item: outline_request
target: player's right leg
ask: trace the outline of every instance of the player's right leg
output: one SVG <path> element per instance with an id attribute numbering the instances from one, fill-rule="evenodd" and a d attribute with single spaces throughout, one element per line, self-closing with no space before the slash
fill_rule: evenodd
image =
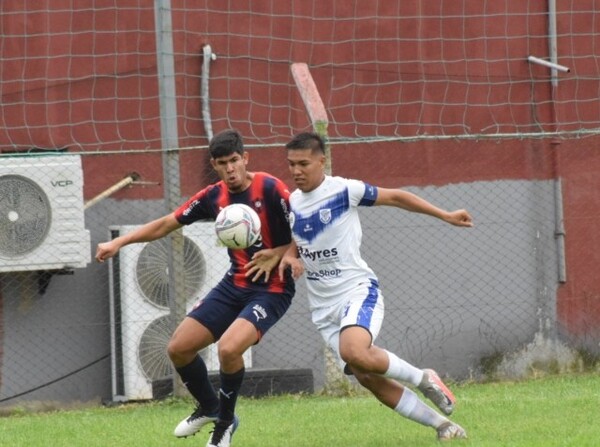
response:
<path id="1" fill-rule="evenodd" d="M 347 296 L 347 304 L 340 322 L 340 355 L 349 363 L 356 363 L 360 370 L 381 374 L 387 377 L 416 386 L 429 399 L 446 415 L 450 415 L 453 411 L 456 399 L 448 387 L 444 384 L 435 371 L 428 369 L 422 370 L 405 361 L 395 354 L 372 345 L 377 337 L 384 317 L 384 297 L 378 287 L 377 281 L 373 281 L 359 285 L 352 293 Z M 361 329 L 365 329 L 370 334 L 371 340 L 366 336 Z"/>
<path id="2" fill-rule="evenodd" d="M 178 437 L 185 437 L 193 435 L 204 426 L 215 421 L 218 410 L 218 398 L 208 378 L 208 373 L 206 365 L 202 358 L 197 354 L 199 350 L 211 344 L 214 340 L 212 335 L 208 329 L 194 319 L 187 317 L 180 324 L 175 331 L 169 343 L 167 351 L 172 362 L 183 383 L 197 402 L 196 408 L 191 415 L 182 420 L 175 428 L 174 435 Z"/>

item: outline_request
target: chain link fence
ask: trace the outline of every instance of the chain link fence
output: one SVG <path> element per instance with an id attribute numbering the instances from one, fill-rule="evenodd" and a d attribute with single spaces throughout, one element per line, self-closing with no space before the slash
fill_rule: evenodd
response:
<path id="1" fill-rule="evenodd" d="M 0 186 L 2 190 L 1 285 L 0 404 L 8 407 L 31 401 L 97 401 L 150 399 L 170 394 L 177 387 L 164 347 L 183 314 L 225 273 L 228 263 L 225 249 L 216 246 L 212 222 L 197 222 L 173 237 L 154 242 L 127 246 L 112 261 L 102 264 L 92 261 L 95 245 L 169 212 L 174 207 L 162 198 L 134 198 L 164 194 L 164 181 L 138 174 L 100 197 L 82 200 L 86 177 L 82 168 L 97 162 L 78 155 L 40 155 L 3 159 Z M 386 304 L 386 317 L 378 344 L 423 367 L 433 367 L 456 380 L 477 379 L 499 375 L 520 376 L 545 363 L 564 370 L 594 356 L 594 332 L 566 338 L 557 319 L 558 289 L 563 282 L 564 245 L 556 230 L 562 202 L 562 182 L 554 179 L 510 179 L 405 188 L 446 209 L 468 208 L 474 216 L 474 229 L 453 228 L 435 219 L 385 207 L 360 209 L 363 226 L 363 255 L 379 277 Z M 320 337 L 311 324 L 303 280 L 298 281 L 295 302 L 284 318 L 245 357 L 248 371 L 309 372 L 317 390 L 326 386 L 326 359 Z M 284 158 L 283 150 L 250 149 L 252 171 L 272 168 L 273 159 Z M 134 158 L 123 164 L 123 155 L 109 155 L 118 169 L 146 172 L 155 161 Z M 334 149 L 333 167 L 356 166 L 356 153 Z M 211 177 L 202 148 L 189 157 L 205 178 Z M 219 370 L 215 347 L 202 353 L 212 371 Z M 183 163 L 178 183 L 188 185 L 199 182 L 185 175 L 187 165 Z M 402 153 L 391 154 L 387 170 L 392 172 Z M 289 182 L 283 167 L 275 172 Z M 364 180 L 377 185 L 377 178 L 372 176 Z M 363 155 L 373 151 L 366 146 Z"/>

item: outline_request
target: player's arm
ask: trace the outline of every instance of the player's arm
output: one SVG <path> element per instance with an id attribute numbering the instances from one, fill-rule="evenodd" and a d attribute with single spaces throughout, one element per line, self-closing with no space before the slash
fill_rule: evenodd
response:
<path id="1" fill-rule="evenodd" d="M 451 211 L 447 211 L 434 205 L 422 198 L 410 192 L 399 189 L 378 188 L 377 197 L 374 204 L 377 205 L 392 206 L 404 209 L 413 212 L 429 215 L 440 219 L 455 226 L 469 227 L 473 227 L 472 218 L 466 210 L 462 209 Z"/>
<path id="2" fill-rule="evenodd" d="M 285 270 L 290 267 L 293 279 L 296 280 L 304 273 L 304 266 L 301 260 L 298 255 L 298 249 L 295 242 L 293 240 L 292 242 L 280 261 L 278 270 L 280 279 L 283 280 L 285 276 Z"/>
<path id="3" fill-rule="evenodd" d="M 107 259 L 115 255 L 123 246 L 134 243 L 147 242 L 155 240 L 165 236 L 175 230 L 182 227 L 175 217 L 175 212 L 167 215 L 143 225 L 130 232 L 116 238 L 110 241 L 98 244 L 95 258 L 98 262 L 102 262 Z"/>
<path id="4" fill-rule="evenodd" d="M 288 213 L 290 208 L 289 201 L 289 191 L 287 187 L 280 179 L 274 178 L 275 182 L 271 186 L 270 192 L 266 195 L 269 199 L 269 206 L 273 208 L 273 220 L 271 223 L 271 227 L 279 230 L 272 233 L 272 242 L 277 247 L 261 250 L 254 254 L 250 262 L 245 265 L 246 272 L 244 276 L 248 277 L 252 276 L 252 282 L 256 282 L 264 274 L 264 282 L 268 281 L 273 270 L 278 265 L 284 254 L 290 246 L 291 232 Z"/>
<path id="5" fill-rule="evenodd" d="M 283 256 L 289 248 L 290 244 L 283 245 L 273 248 L 261 250 L 254 254 L 250 262 L 245 265 L 246 272 L 245 275 L 247 277 L 252 276 L 252 282 L 256 282 L 263 274 L 265 276 L 264 281 L 266 282 L 269 280 L 271 272 L 279 263 Z"/>

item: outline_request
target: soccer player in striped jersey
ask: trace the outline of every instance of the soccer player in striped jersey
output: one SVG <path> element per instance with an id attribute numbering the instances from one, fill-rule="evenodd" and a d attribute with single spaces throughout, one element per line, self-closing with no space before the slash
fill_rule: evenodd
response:
<path id="1" fill-rule="evenodd" d="M 239 422 L 235 412 L 235 405 L 245 372 L 243 353 L 258 341 L 283 316 L 291 304 L 295 289 L 291 276 L 270 275 L 291 242 L 289 219 L 289 191 L 281 180 L 266 173 L 247 171 L 248 156 L 239 133 L 233 130 L 227 130 L 214 136 L 208 144 L 212 165 L 221 180 L 201 190 L 172 213 L 150 222 L 127 234 L 98 245 L 96 259 L 100 262 L 115 255 L 126 244 L 152 241 L 199 220 L 214 219 L 222 208 L 233 203 L 243 203 L 254 209 L 261 219 L 261 238 L 252 246 L 243 250 L 228 250 L 231 266 L 223 278 L 196 306 L 177 327 L 168 345 L 168 355 L 186 387 L 198 403 L 196 410 L 176 426 L 174 433 L 176 437 L 186 437 L 194 434 L 206 424 L 216 423 L 206 447 L 228 447 Z M 206 366 L 198 351 L 217 341 L 220 364 L 220 388 L 217 396 L 210 382 Z M 251 275 L 246 275 L 245 267 L 256 253 L 268 253 L 252 265 Z"/>
<path id="2" fill-rule="evenodd" d="M 451 414 L 455 401 L 454 396 L 433 370 L 422 370 L 410 364 L 391 352 L 376 346 L 374 342 L 380 330 L 384 313 L 383 297 L 377 277 L 360 255 L 362 232 L 357 206 L 391 206 L 436 217 L 448 223 L 461 227 L 472 227 L 472 218 L 466 210 L 446 211 L 407 191 L 377 187 L 359 181 L 325 175 L 325 146 L 320 136 L 313 133 L 303 133 L 296 136 L 286 145 L 289 168 L 297 188 L 290 196 L 290 221 L 294 243 L 280 263 L 279 272 L 283 276 L 290 266 L 294 278 L 305 272 L 309 304 L 313 320 L 324 340 L 337 356 L 346 373 L 354 375 L 360 384 L 369 390 L 384 404 L 407 418 L 435 429 L 439 440 L 466 437 L 465 430 L 427 405 L 410 388 L 402 386 L 401 382 L 414 385 L 446 415 Z"/>

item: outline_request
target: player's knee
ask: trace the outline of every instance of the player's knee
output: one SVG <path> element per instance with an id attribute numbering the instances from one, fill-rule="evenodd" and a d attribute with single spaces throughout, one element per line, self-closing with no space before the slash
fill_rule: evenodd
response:
<path id="1" fill-rule="evenodd" d="M 181 343 L 177 340 L 172 338 L 169 342 L 167 346 L 167 353 L 172 362 L 176 364 L 176 365 L 182 363 L 185 359 L 185 351 Z"/>
<path id="2" fill-rule="evenodd" d="M 167 344 L 167 354 L 172 362 L 177 367 L 184 366 L 191 362 L 196 356 L 199 349 L 195 344 L 191 344 L 189 340 L 181 337 L 173 336 Z"/>
<path id="3" fill-rule="evenodd" d="M 244 352 L 240 352 L 240 347 L 235 345 L 235 344 L 227 342 L 223 340 L 218 344 L 218 353 L 219 361 L 221 365 L 225 365 L 233 363 L 237 363 L 242 356 Z"/>
<path id="4" fill-rule="evenodd" d="M 369 358 L 367 350 L 356 346 L 350 345 L 349 346 L 341 347 L 340 351 L 340 355 L 343 361 L 347 364 L 353 369 L 364 370 L 368 371 L 370 366 L 369 362 Z"/>

